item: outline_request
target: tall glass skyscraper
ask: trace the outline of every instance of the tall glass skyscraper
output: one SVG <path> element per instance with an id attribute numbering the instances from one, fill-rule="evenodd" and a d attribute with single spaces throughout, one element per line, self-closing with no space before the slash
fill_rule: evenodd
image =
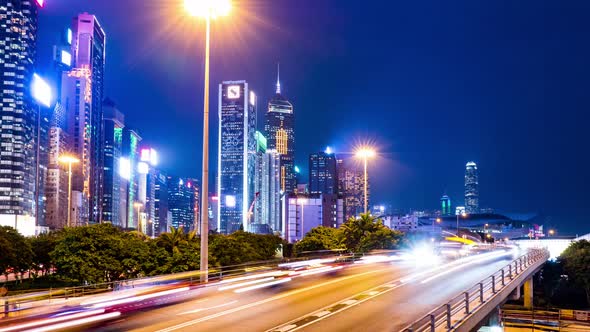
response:
<path id="1" fill-rule="evenodd" d="M 471 161 L 466 164 L 465 179 L 465 205 L 466 213 L 470 214 L 474 214 L 479 213 L 479 200 L 478 175 L 478 171 L 476 163 Z"/>
<path id="2" fill-rule="evenodd" d="M 32 99 L 30 88 L 36 59 L 37 19 L 37 2 L 32 0 L 0 0 L 0 64 L 0 108 L 1 114 L 0 137 L 0 225 L 9 225 L 15 227 L 17 223 L 30 225 L 26 235 L 34 233 L 36 207 L 35 200 L 35 193 L 37 184 L 36 173 L 36 145 L 38 114 L 38 108 Z"/>
<path id="3" fill-rule="evenodd" d="M 281 188 L 283 192 L 288 193 L 294 192 L 296 188 L 296 175 L 294 170 L 295 150 L 295 133 L 294 128 L 295 122 L 293 105 L 281 94 L 281 88 L 279 78 L 277 76 L 276 92 L 275 96 L 269 101 L 265 122 L 265 132 L 268 143 L 268 149 L 275 150 L 279 153 L 281 160 Z"/>
<path id="4" fill-rule="evenodd" d="M 119 162 L 122 156 L 124 120 L 124 116 L 118 109 L 113 101 L 107 98 L 104 102 L 103 107 L 104 111 L 103 128 L 104 132 L 103 155 L 104 165 L 103 184 L 102 209 L 102 221 L 112 223 L 120 227 L 125 227 L 121 222 L 119 205 L 120 200 L 122 179 L 119 173 L 120 166 Z"/>
<path id="5" fill-rule="evenodd" d="M 87 13 L 83 13 L 73 18 L 72 27 L 72 52 L 73 64 L 77 71 L 87 77 L 89 88 L 87 96 L 90 107 L 88 122 L 85 127 L 89 138 L 88 156 L 89 160 L 89 181 L 88 185 L 89 201 L 89 216 L 90 222 L 100 222 L 102 215 L 102 204 L 101 199 L 102 195 L 103 157 L 102 149 L 103 139 L 102 120 L 103 116 L 102 105 L 104 90 L 105 52 L 106 37 L 103 29 L 95 16 Z"/>
<path id="6" fill-rule="evenodd" d="M 311 154 L 309 158 L 309 193 L 314 194 L 320 193 L 327 194 L 338 194 L 338 185 L 337 162 L 334 154 L 325 152 L 318 152 L 320 153 Z"/>
<path id="7" fill-rule="evenodd" d="M 218 193 L 219 199 L 218 214 L 219 218 L 218 231 L 225 234 L 234 232 L 242 228 L 248 230 L 248 210 L 255 196 L 256 140 L 255 136 L 256 126 L 256 95 L 250 90 L 247 81 L 226 81 L 219 84 L 219 132 L 218 165 Z"/>
<path id="8" fill-rule="evenodd" d="M 198 200 L 198 185 L 194 180 L 168 176 L 167 180 L 168 196 L 168 209 L 171 213 L 172 218 L 171 222 L 171 226 L 178 228 L 182 227 L 186 232 L 193 230 L 195 221 L 195 204 Z"/>

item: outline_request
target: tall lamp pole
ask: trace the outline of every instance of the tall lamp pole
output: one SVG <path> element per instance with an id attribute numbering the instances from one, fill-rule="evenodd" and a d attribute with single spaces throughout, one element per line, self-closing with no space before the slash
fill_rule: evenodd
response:
<path id="1" fill-rule="evenodd" d="M 460 213 L 461 214 L 457 213 L 456 215 L 457 217 L 456 232 L 456 236 L 459 237 L 459 216 L 463 217 L 464 218 L 466 217 L 466 213 L 464 212 Z"/>
<path id="2" fill-rule="evenodd" d="M 368 211 L 368 159 L 373 157 L 377 154 L 376 153 L 375 151 L 369 148 L 362 148 L 356 152 L 356 156 L 362 159 L 364 164 L 364 213 L 366 214 Z"/>
<path id="3" fill-rule="evenodd" d="M 71 228 L 71 213 L 72 209 L 71 205 L 72 197 L 72 164 L 80 162 L 81 161 L 77 158 L 72 156 L 67 155 L 63 155 L 58 158 L 58 162 L 63 163 L 68 165 L 68 203 L 67 222 L 67 226 Z"/>
<path id="4" fill-rule="evenodd" d="M 208 191 L 209 169 L 209 77 L 210 55 L 210 30 L 211 20 L 219 16 L 223 16 L 228 14 L 231 8 L 231 4 L 230 0 L 185 0 L 184 5 L 189 14 L 193 16 L 199 16 L 205 18 L 206 24 L 204 88 L 203 146 L 202 151 L 203 155 L 202 172 L 201 197 L 201 235 L 200 262 L 201 282 L 208 282 L 208 276 Z"/>

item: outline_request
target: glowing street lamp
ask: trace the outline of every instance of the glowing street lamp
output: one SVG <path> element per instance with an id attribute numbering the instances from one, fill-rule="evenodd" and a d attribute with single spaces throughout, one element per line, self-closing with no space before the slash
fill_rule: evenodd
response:
<path id="1" fill-rule="evenodd" d="M 549 235 L 552 236 L 555 234 L 555 231 L 552 229 L 549 230 Z"/>
<path id="2" fill-rule="evenodd" d="M 200 260 L 201 282 L 207 282 L 208 278 L 208 189 L 209 167 L 209 78 L 210 56 L 210 25 L 212 19 L 229 14 L 231 7 L 231 0 L 184 0 L 184 5 L 186 10 L 191 16 L 204 18 L 206 22 L 205 58 L 204 89 L 204 107 L 203 130 L 203 153 L 201 199 L 201 247 Z"/>
<path id="3" fill-rule="evenodd" d="M 366 214 L 368 211 L 368 176 L 367 171 L 368 159 L 372 158 L 376 156 L 376 152 L 373 149 L 365 147 L 360 149 L 355 153 L 357 157 L 362 159 L 364 163 L 364 213 Z"/>
<path id="4" fill-rule="evenodd" d="M 80 162 L 81 161 L 77 158 L 73 156 L 67 155 L 63 155 L 58 157 L 58 162 L 63 163 L 68 165 L 68 205 L 67 222 L 67 226 L 71 228 L 71 207 L 72 185 L 72 164 Z"/>

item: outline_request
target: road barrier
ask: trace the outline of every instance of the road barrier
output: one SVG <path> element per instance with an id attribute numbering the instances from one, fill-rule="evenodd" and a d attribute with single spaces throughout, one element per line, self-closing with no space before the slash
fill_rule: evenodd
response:
<path id="1" fill-rule="evenodd" d="M 446 303 L 428 313 L 428 314 L 414 322 L 401 331 L 407 332 L 420 332 L 451 331 L 465 318 L 477 310 L 499 292 L 503 290 L 515 279 L 525 273 L 530 266 L 534 265 L 540 261 L 546 261 L 550 256 L 548 250 L 538 249 L 532 249 L 497 272 L 456 296 Z"/>

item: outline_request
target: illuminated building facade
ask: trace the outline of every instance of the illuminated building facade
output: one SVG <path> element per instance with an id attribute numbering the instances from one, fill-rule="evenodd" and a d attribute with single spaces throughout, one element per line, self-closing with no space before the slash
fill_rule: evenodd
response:
<path id="1" fill-rule="evenodd" d="M 198 184 L 193 180 L 169 176 L 167 179 L 168 193 L 168 209 L 172 216 L 171 226 L 178 228 L 182 227 L 187 232 L 194 228 L 195 219 L 195 202 L 198 198 Z"/>
<path id="2" fill-rule="evenodd" d="M 72 63 L 74 68 L 70 75 L 82 79 L 85 91 L 84 95 L 85 101 L 88 105 L 88 111 L 84 118 L 85 122 L 83 130 L 88 137 L 86 144 L 88 163 L 88 177 L 83 181 L 88 182 L 85 189 L 85 198 L 89 199 L 89 210 L 88 217 L 90 222 L 100 222 L 102 215 L 102 192 L 103 158 L 102 145 L 103 141 L 102 122 L 103 117 L 102 106 L 104 86 L 105 58 L 105 49 L 106 37 L 104 31 L 95 16 L 87 13 L 83 13 L 73 18 L 72 27 L 71 51 Z"/>
<path id="3" fill-rule="evenodd" d="M 466 213 L 470 214 L 474 214 L 479 213 L 479 190 L 478 175 L 478 171 L 476 163 L 471 161 L 466 164 L 465 179 L 465 207 Z"/>
<path id="4" fill-rule="evenodd" d="M 284 239 L 291 243 L 301 240 L 312 228 L 320 226 L 329 227 L 339 227 L 344 221 L 344 200 L 333 194 L 288 194 L 283 201 L 283 231 L 282 235 Z"/>
<path id="5" fill-rule="evenodd" d="M 352 164 L 350 160 L 337 159 L 337 164 L 338 182 L 339 194 L 344 198 L 345 214 L 345 219 L 357 216 L 364 211 L 364 175 L 362 170 L 356 165 Z M 367 193 L 369 203 L 370 201 L 370 180 L 368 183 L 368 188 Z"/>
<path id="6" fill-rule="evenodd" d="M 103 122 L 104 139 L 103 146 L 103 150 L 104 172 L 103 177 L 102 215 L 102 221 L 111 223 L 122 228 L 125 224 L 121 224 L 120 209 L 119 203 L 121 198 L 121 187 L 122 179 L 119 173 L 120 166 L 119 161 L 122 156 L 123 138 L 123 132 L 125 120 L 123 115 L 118 109 L 113 101 L 107 98 L 103 103 L 103 109 L 104 113 Z"/>
<path id="7" fill-rule="evenodd" d="M 219 85 L 219 129 L 218 176 L 219 214 L 218 231 L 223 234 L 229 234 L 241 229 L 247 229 L 249 209 L 255 198 L 256 141 L 255 137 L 256 119 L 256 96 L 249 88 L 248 83 L 244 81 L 226 81 Z"/>
<path id="8" fill-rule="evenodd" d="M 267 141 L 260 132 L 256 132 L 257 144 L 257 158 L 255 182 L 256 200 L 253 219 L 250 224 L 249 231 L 256 233 L 271 233 L 276 231 L 281 232 L 280 207 L 281 192 L 280 171 L 280 155 L 274 150 L 266 149 L 267 145 Z"/>
<path id="9" fill-rule="evenodd" d="M 18 226 L 19 231 L 26 235 L 34 235 L 35 231 L 36 216 L 35 191 L 38 184 L 36 177 L 36 161 L 38 107 L 32 98 L 30 89 L 36 58 L 37 20 L 38 2 L 31 0 L 2 0 L 0 4 L 0 74 L 2 78 L 0 82 L 0 109 L 1 115 L 0 128 L 1 140 L 0 151 L 0 225 Z M 20 225 L 27 225 L 26 232 Z"/>
<path id="10" fill-rule="evenodd" d="M 168 193 L 167 178 L 165 174 L 158 170 L 157 169 L 154 173 L 154 221 L 153 219 L 155 233 L 154 236 L 159 236 L 160 234 L 168 231 L 167 219 L 169 210 L 168 209 Z"/>
<path id="11" fill-rule="evenodd" d="M 337 162 L 334 154 L 326 152 L 320 152 L 309 155 L 309 192 L 312 194 L 318 193 L 329 194 L 338 194 L 338 183 Z"/>
<path id="12" fill-rule="evenodd" d="M 276 95 L 268 102 L 268 109 L 265 118 L 265 134 L 268 141 L 268 148 L 276 151 L 280 154 L 281 160 L 281 188 L 283 192 L 290 193 L 295 192 L 297 183 L 294 167 L 295 157 L 295 132 L 294 128 L 295 124 L 294 111 L 293 105 L 281 94 L 281 88 L 279 78 L 277 78 L 276 91 Z"/>
<path id="13" fill-rule="evenodd" d="M 449 196 L 445 194 L 445 195 L 442 196 L 440 200 L 441 204 L 441 213 L 444 217 L 445 216 L 453 215 L 453 213 L 451 205 L 451 200 Z"/>
<path id="14" fill-rule="evenodd" d="M 122 133 L 122 155 L 119 159 L 119 174 L 121 178 L 120 188 L 121 190 L 119 202 L 119 213 L 120 225 L 127 229 L 135 229 L 139 226 L 140 218 L 134 205 L 138 200 L 138 183 L 139 177 L 138 170 L 138 166 L 140 159 L 139 144 L 142 139 L 136 131 L 128 127 L 124 127 Z"/>

